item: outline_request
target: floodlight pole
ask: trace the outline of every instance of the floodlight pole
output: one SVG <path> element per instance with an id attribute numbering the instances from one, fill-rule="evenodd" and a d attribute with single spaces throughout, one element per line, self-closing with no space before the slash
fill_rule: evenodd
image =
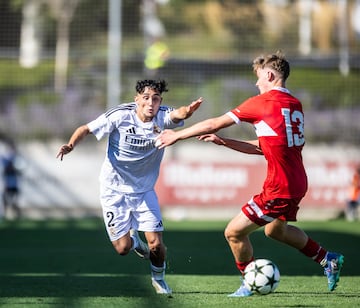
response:
<path id="1" fill-rule="evenodd" d="M 349 40 L 348 21 L 349 17 L 347 11 L 348 13 L 348 5 L 347 0 L 338 0 L 339 28 L 338 26 L 339 48 L 339 67 L 340 73 L 344 76 L 348 76 L 350 72 L 349 55 Z"/>
<path id="2" fill-rule="evenodd" d="M 303 55 L 309 55 L 311 52 L 312 47 L 311 44 L 311 14 L 313 9 L 314 3 L 310 0 L 301 0 L 299 3 L 300 14 L 299 23 L 299 44 L 298 48 L 300 53 Z"/>
<path id="3" fill-rule="evenodd" d="M 119 102 L 121 91 L 121 24 L 122 0 L 109 0 L 108 19 L 108 38 L 107 81 L 107 107 L 108 109 L 117 105 L 121 102 Z"/>

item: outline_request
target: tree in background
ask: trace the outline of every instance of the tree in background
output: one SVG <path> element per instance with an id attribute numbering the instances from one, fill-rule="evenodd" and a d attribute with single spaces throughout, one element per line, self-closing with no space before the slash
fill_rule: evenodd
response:
<path id="1" fill-rule="evenodd" d="M 41 8 L 44 1 L 34 0 L 25 1 L 22 7 L 22 22 L 21 26 L 20 47 L 20 53 L 19 62 L 22 67 L 28 68 L 32 68 L 38 65 L 40 61 L 42 48 L 42 41 L 43 35 L 42 31 L 43 23 L 43 16 L 41 13 Z"/>
<path id="2" fill-rule="evenodd" d="M 69 47 L 70 25 L 77 7 L 80 1 L 81 0 L 47 0 L 46 2 L 50 9 L 51 14 L 57 23 L 57 34 L 56 49 L 55 72 L 55 92 L 62 92 L 66 89 L 67 83 L 67 74 L 69 58 Z"/>
<path id="3" fill-rule="evenodd" d="M 41 56 L 43 34 L 42 30 L 44 26 L 43 22 L 45 13 L 42 9 L 47 7 L 51 17 L 56 21 L 56 41 L 55 62 L 54 87 L 56 92 L 60 93 L 66 90 L 67 84 L 67 75 L 69 58 L 70 32 L 70 25 L 72 21 L 77 7 L 81 0 L 30 0 L 26 1 L 22 0 L 13 0 L 13 6 L 16 8 L 21 8 L 22 12 L 20 50 L 19 62 L 23 67 L 30 68 L 34 67 L 39 63 Z"/>

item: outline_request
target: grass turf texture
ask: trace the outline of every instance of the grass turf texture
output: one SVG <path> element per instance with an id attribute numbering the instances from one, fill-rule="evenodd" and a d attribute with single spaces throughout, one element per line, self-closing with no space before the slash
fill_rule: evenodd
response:
<path id="1" fill-rule="evenodd" d="M 164 238 L 168 248 L 168 259 L 167 280 L 174 292 L 172 298 L 155 294 L 150 282 L 149 263 L 140 259 L 134 254 L 123 257 L 117 255 L 108 240 L 101 220 L 96 219 L 86 220 L 56 221 L 18 221 L 0 222 L 0 307 L 138 307 L 221 307 L 358 307 L 360 302 L 360 269 L 358 262 L 360 255 L 360 222 L 351 223 L 341 220 L 322 222 L 305 222 L 296 224 L 302 227 L 313 237 L 330 250 L 341 251 L 345 256 L 345 263 L 338 288 L 333 292 L 328 292 L 326 280 L 320 267 L 295 250 L 265 237 L 262 232 L 255 232 L 251 237 L 254 244 L 256 257 L 272 259 L 278 266 L 281 273 L 281 282 L 276 292 L 265 296 L 258 295 L 247 298 L 227 298 L 227 294 L 231 293 L 239 287 L 239 276 L 223 234 L 226 223 L 221 221 L 203 222 L 194 221 L 174 222 L 166 221 Z"/>

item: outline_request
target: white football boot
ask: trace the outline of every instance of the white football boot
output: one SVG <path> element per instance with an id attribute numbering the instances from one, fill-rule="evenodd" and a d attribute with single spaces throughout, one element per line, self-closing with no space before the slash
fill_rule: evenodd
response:
<path id="1" fill-rule="evenodd" d="M 154 288 L 157 294 L 166 294 L 170 296 L 172 293 L 172 291 L 167 284 L 164 278 L 165 276 L 166 263 L 164 261 L 164 265 L 162 267 L 158 267 L 151 264 L 151 273 L 152 285 Z"/>
<path id="2" fill-rule="evenodd" d="M 228 297 L 247 297 L 253 295 L 253 294 L 245 285 L 243 281 L 242 283 L 238 289 L 233 293 L 228 295 Z"/>

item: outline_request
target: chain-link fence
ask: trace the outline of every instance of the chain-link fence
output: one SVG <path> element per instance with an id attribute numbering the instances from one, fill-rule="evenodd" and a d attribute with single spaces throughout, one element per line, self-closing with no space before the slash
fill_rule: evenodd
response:
<path id="1" fill-rule="evenodd" d="M 275 52 L 279 48 L 286 54 L 293 67 L 287 87 L 303 101 L 306 115 L 306 132 L 308 141 L 344 141 L 354 143 L 360 143 L 359 107 L 360 61 L 360 0 L 321 1 L 299 0 L 226 1 L 154 0 L 110 0 L 106 1 L 84 0 L 0 0 L 0 132 L 17 139 L 42 138 L 67 138 L 74 128 L 92 119 L 109 107 L 109 92 L 114 91 L 116 103 L 131 101 L 135 93 L 134 85 L 137 79 L 150 78 L 163 78 L 168 81 L 170 90 L 164 97 L 165 103 L 176 106 L 187 103 L 200 96 L 205 97 L 206 103 L 188 123 L 224 113 L 248 97 L 257 93 L 254 76 L 251 70 L 251 60 L 259 54 Z M 230 128 L 228 134 L 235 134 L 236 128 Z M 116 45 L 109 45 L 114 38 Z"/>

